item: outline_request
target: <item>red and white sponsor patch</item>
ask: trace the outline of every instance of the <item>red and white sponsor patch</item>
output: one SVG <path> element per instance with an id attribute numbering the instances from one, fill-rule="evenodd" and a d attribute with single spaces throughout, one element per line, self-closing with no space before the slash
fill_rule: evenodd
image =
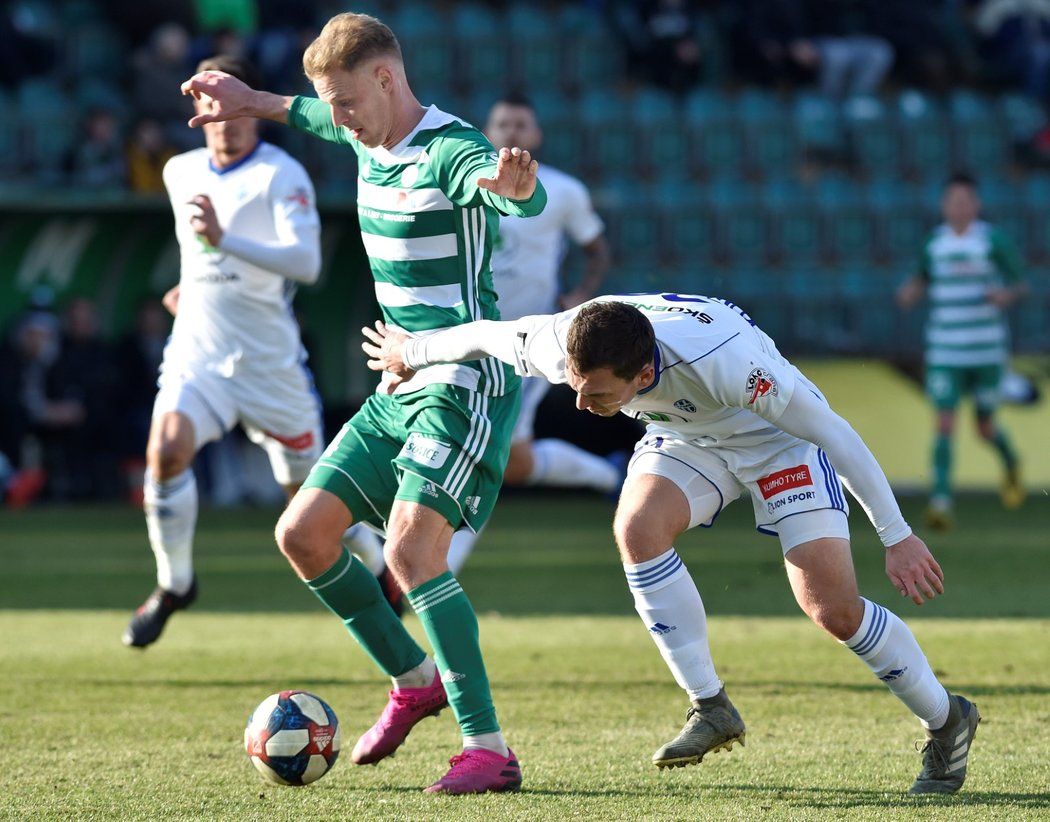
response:
<path id="1" fill-rule="evenodd" d="M 758 479 L 758 485 L 763 498 L 767 500 L 774 496 L 791 489 L 808 485 L 814 485 L 808 465 L 799 465 L 794 467 L 782 470 Z"/>
<path id="2" fill-rule="evenodd" d="M 779 392 L 778 383 L 772 374 L 763 368 L 755 368 L 749 373 L 746 384 L 746 391 L 749 397 L 748 401 L 748 405 L 752 404 L 760 397 L 768 395 L 776 397 Z"/>
<path id="3" fill-rule="evenodd" d="M 304 451 L 313 447 L 314 443 L 314 437 L 313 432 L 308 431 L 298 435 L 290 436 L 283 436 L 267 431 L 267 435 L 291 450 Z"/>

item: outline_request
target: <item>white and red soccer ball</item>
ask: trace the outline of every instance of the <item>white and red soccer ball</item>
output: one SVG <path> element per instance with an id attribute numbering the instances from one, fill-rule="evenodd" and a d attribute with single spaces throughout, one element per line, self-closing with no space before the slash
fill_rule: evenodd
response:
<path id="1" fill-rule="evenodd" d="M 323 700 L 305 691 L 287 690 L 271 695 L 264 699 L 248 718 L 244 737 L 245 749 L 254 766 L 268 780 L 283 785 L 304 785 L 315 781 L 328 772 L 337 759 L 340 748 L 340 731 L 335 713 Z"/>

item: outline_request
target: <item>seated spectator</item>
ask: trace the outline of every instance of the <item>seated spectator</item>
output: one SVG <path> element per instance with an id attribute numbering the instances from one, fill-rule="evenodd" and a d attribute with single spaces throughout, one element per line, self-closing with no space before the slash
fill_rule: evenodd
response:
<path id="1" fill-rule="evenodd" d="M 634 76 L 652 84 L 664 86 L 677 93 L 685 92 L 700 80 L 703 53 L 697 21 L 699 10 L 697 0 L 626 0 L 612 4 L 612 22 L 627 47 L 629 72 Z"/>
<path id="2" fill-rule="evenodd" d="M 1019 86 L 1035 99 L 1045 101 L 1050 90 L 1050 3 L 1045 0 L 983 0 L 975 11 L 974 24 L 980 40 L 981 51 L 999 78 Z"/>
<path id="3" fill-rule="evenodd" d="M 71 183 L 79 189 L 122 189 L 126 187 L 127 173 L 119 122 L 113 112 L 102 108 L 97 108 L 88 112 L 83 123 L 83 136 L 74 145 L 66 159 L 66 169 Z"/>
<path id="4" fill-rule="evenodd" d="M 164 132 L 157 120 L 146 117 L 137 121 L 132 129 L 125 151 L 128 185 L 131 191 L 140 193 L 161 194 L 165 192 L 162 174 L 163 168 L 168 159 L 178 153 L 178 149 L 168 142 Z"/>
<path id="5" fill-rule="evenodd" d="M 192 98 L 181 94 L 181 83 L 192 74 L 195 65 L 191 53 L 191 40 L 188 30 L 176 23 L 165 23 L 155 30 L 147 46 L 137 51 L 132 58 L 132 106 L 139 116 L 152 118 L 158 122 L 168 141 L 183 151 L 200 146 L 200 136 L 185 126 L 193 112 Z"/>
<path id="6" fill-rule="evenodd" d="M 752 73 L 770 79 L 786 76 L 814 76 L 822 92 L 831 98 L 877 93 L 893 65 L 894 52 L 892 47 L 884 38 L 850 29 L 841 0 L 748 0 L 742 9 L 740 38 L 743 60 L 752 64 Z"/>

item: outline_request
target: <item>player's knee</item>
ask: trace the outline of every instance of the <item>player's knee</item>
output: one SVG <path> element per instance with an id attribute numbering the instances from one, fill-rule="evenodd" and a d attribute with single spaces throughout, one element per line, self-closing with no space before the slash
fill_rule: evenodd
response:
<path id="1" fill-rule="evenodd" d="M 193 456 L 192 449 L 187 449 L 180 441 L 163 438 L 151 440 L 147 449 L 147 464 L 153 476 L 160 480 L 165 480 L 176 476 L 188 468 Z"/>
<path id="2" fill-rule="evenodd" d="M 614 537 L 623 563 L 635 564 L 653 559 L 670 548 L 670 540 L 660 534 L 658 529 L 642 514 L 636 510 L 626 511 L 618 510 L 613 525 Z"/>
<path id="3" fill-rule="evenodd" d="M 296 566 L 309 556 L 315 541 L 311 538 L 309 524 L 304 520 L 296 516 L 287 508 L 279 519 L 275 529 L 275 538 L 279 549 L 284 556 Z"/>
<path id="4" fill-rule="evenodd" d="M 817 601 L 801 602 L 800 605 L 813 622 L 833 637 L 841 641 L 847 640 L 854 635 L 859 628 L 863 617 L 863 604 L 858 597 L 855 602 L 839 601 Z"/>

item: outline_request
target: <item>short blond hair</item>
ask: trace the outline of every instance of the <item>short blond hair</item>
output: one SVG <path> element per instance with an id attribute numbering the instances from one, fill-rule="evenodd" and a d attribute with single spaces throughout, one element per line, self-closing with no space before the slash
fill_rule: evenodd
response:
<path id="1" fill-rule="evenodd" d="M 391 29 L 379 20 L 369 15 L 346 12 L 332 17 L 324 27 L 319 35 L 307 48 L 303 57 L 303 65 L 306 76 L 312 80 L 337 70 L 351 71 L 366 61 L 378 56 L 393 56 L 400 62 L 402 58 L 400 45 Z"/>

